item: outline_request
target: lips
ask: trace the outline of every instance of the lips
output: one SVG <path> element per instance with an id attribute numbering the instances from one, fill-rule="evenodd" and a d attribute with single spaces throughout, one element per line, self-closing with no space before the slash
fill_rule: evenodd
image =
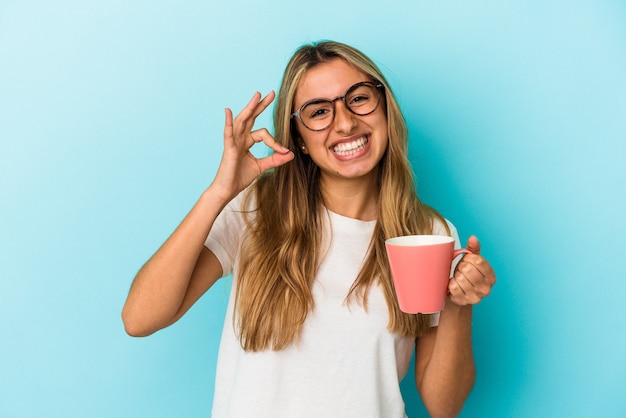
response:
<path id="1" fill-rule="evenodd" d="M 334 153 L 340 156 L 349 156 L 357 153 L 364 149 L 369 142 L 369 138 L 366 136 L 364 136 L 352 141 L 340 143 L 332 147 L 331 148 Z"/>

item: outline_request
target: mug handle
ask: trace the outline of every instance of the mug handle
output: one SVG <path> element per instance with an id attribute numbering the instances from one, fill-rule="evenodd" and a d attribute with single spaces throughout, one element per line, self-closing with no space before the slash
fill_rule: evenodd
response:
<path id="1" fill-rule="evenodd" d="M 460 249 L 456 250 L 453 253 L 453 260 L 462 254 L 472 254 L 474 253 L 465 248 Z M 451 268 L 450 278 L 452 278 L 453 273 Z"/>
<path id="2" fill-rule="evenodd" d="M 463 254 L 473 254 L 471 251 L 465 248 L 457 250 L 455 250 L 453 254 L 453 259 L 454 259 L 460 255 Z"/>

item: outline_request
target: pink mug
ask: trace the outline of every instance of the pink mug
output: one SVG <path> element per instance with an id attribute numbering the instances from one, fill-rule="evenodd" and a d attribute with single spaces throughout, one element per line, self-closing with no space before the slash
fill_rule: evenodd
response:
<path id="1" fill-rule="evenodd" d="M 392 276 L 400 309 L 407 313 L 434 313 L 443 310 L 449 281 L 451 274 L 452 260 L 461 254 L 472 253 L 466 249 L 454 250 L 454 239 L 448 236 L 432 235 L 412 235 L 392 238 L 385 241 Z"/>

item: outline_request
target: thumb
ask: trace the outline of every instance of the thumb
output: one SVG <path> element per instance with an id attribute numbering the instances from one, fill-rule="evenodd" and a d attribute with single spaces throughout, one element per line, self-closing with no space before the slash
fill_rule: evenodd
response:
<path id="1" fill-rule="evenodd" d="M 267 157 L 258 160 L 259 167 L 262 172 L 272 169 L 285 164 L 294 159 L 294 153 L 286 149 L 279 151 L 281 152 L 275 152 Z"/>
<path id="2" fill-rule="evenodd" d="M 468 250 L 475 254 L 480 254 L 481 245 L 476 236 L 472 235 L 468 239 L 466 247 Z"/>

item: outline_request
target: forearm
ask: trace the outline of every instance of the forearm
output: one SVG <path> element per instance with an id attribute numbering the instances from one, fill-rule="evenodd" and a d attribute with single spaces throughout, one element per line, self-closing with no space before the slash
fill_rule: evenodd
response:
<path id="1" fill-rule="evenodd" d="M 215 194 L 210 186 L 202 195 L 190 212 L 172 234 L 139 271 L 134 280 L 122 312 L 123 321 L 129 334 L 139 336 L 148 335 L 170 324 L 174 321 L 187 293 L 192 275 L 207 236 L 216 218 L 227 202 Z"/>
<path id="2" fill-rule="evenodd" d="M 461 306 L 448 302 L 446 309 L 442 311 L 430 359 L 424 368 L 421 379 L 416 382 L 423 401 L 432 417 L 456 416 L 461 410 L 474 384 L 475 378 L 475 365 L 473 356 L 471 331 L 472 315 L 472 305 Z"/>

